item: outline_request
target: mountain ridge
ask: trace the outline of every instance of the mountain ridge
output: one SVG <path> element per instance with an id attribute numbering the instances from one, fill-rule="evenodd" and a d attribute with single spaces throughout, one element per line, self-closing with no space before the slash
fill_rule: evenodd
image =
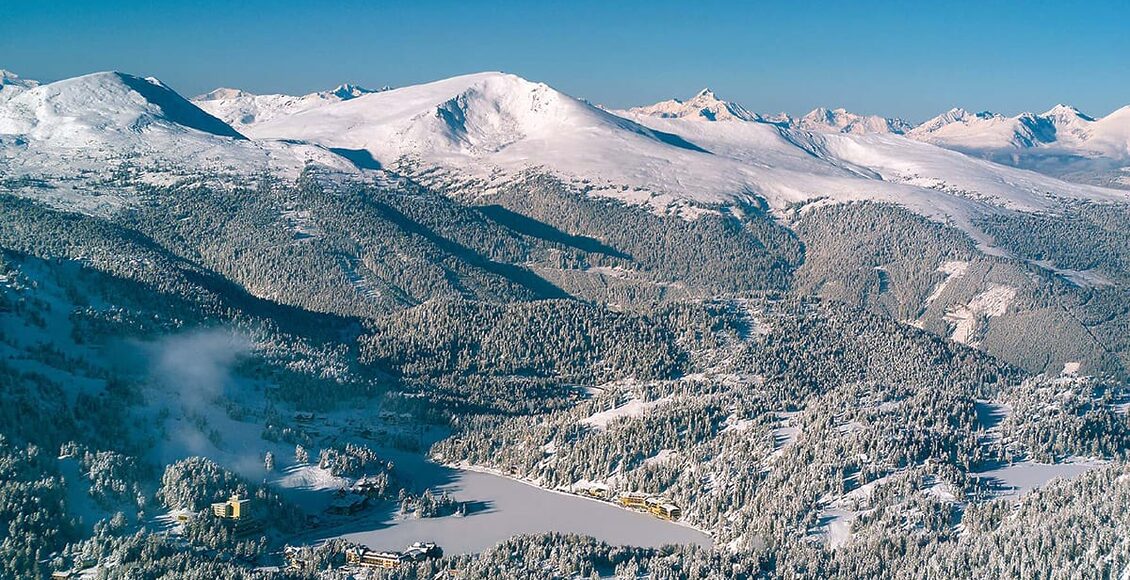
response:
<path id="1" fill-rule="evenodd" d="M 797 203 L 866 201 L 893 202 L 936 220 L 951 221 L 988 243 L 972 224 L 976 216 L 1002 211 L 1055 211 L 1065 199 L 1126 200 L 1128 193 L 1069 183 L 964 156 L 891 133 L 873 133 L 852 128 L 891 121 L 825 110 L 825 130 L 812 131 L 793 125 L 770 122 L 705 90 L 674 109 L 610 112 L 547 86 L 502 72 L 484 72 L 386 91 L 367 92 L 342 85 L 345 98 L 330 91 L 295 98 L 276 95 L 258 96 L 231 89 L 217 90 L 190 103 L 159 82 L 109 72 L 52 83 L 16 95 L 0 111 L 0 133 L 36 137 L 35 126 L 61 127 L 59 136 L 44 134 L 37 144 L 47 148 L 108 138 L 118 149 L 128 142 L 159 155 L 172 150 L 200 151 L 200 141 L 260 167 L 281 163 L 297 172 L 309 161 L 353 171 L 388 167 L 445 187 L 503 183 L 530 171 L 550 173 L 595 195 L 693 217 L 723 205 L 766 202 L 777 213 Z M 63 108 L 82 115 L 50 115 L 39 125 L 29 95 L 64 93 Z M 208 136 L 246 141 L 240 152 Z M 28 158 L 21 148 L 12 148 L 14 161 Z M 100 104 L 83 110 L 89 98 Z M 175 114 L 166 118 L 162 104 Z M 163 142 L 146 144 L 161 134 Z"/>

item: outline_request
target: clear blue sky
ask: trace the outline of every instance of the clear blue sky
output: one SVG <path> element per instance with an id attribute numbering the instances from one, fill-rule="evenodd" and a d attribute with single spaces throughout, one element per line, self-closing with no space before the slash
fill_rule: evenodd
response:
<path id="1" fill-rule="evenodd" d="M 225 85 L 257 92 L 306 93 L 349 81 L 368 86 L 400 86 L 480 70 L 502 70 L 545 82 L 575 96 L 616 107 L 690 95 L 705 86 L 756 111 L 802 113 L 820 104 L 920 120 L 953 106 L 1010 113 L 1044 109 L 1063 101 L 1099 116 L 1130 102 L 1130 4 L 1124 0 L 1087 2 L 933 2 L 930 8 L 917 1 L 799 2 L 682 2 L 498 1 L 390 1 L 188 0 L 163 2 L 119 0 L 0 0 L 0 66 L 24 77 L 47 81 L 105 69 L 158 77 L 188 96 Z"/>

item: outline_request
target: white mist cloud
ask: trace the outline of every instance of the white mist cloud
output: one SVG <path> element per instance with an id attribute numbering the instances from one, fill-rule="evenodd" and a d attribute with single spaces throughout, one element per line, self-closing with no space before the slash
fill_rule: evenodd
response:
<path id="1" fill-rule="evenodd" d="M 166 337 L 153 345 L 152 372 L 155 381 L 174 391 L 184 406 L 190 410 L 198 410 L 216 399 L 231 380 L 231 369 L 238 360 L 249 353 L 252 344 L 246 336 L 228 329 L 217 328 L 197 331 Z"/>

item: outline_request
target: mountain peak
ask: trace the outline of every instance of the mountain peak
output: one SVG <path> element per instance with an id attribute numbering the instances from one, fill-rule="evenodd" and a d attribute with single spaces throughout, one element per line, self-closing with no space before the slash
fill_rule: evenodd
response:
<path id="1" fill-rule="evenodd" d="M 239 89 L 223 87 L 218 88 L 193 98 L 192 101 L 212 101 L 254 96 L 254 95 Z"/>
<path id="2" fill-rule="evenodd" d="M 1040 116 L 1060 120 L 1068 120 L 1081 119 L 1087 121 L 1094 121 L 1095 119 L 1083 113 L 1076 107 L 1060 103 L 1056 105 Z"/>
<path id="3" fill-rule="evenodd" d="M 328 93 L 341 100 L 347 100 L 359 97 L 363 95 L 373 93 L 378 91 L 365 88 L 358 85 L 347 83 L 343 83 Z"/>
<path id="4" fill-rule="evenodd" d="M 19 116 L 23 130 L 30 131 L 37 127 L 40 132 L 70 127 L 84 127 L 92 130 L 113 128 L 118 131 L 131 132 L 154 126 L 181 129 L 191 129 L 219 136 L 240 139 L 245 138 L 225 123 L 203 111 L 156 78 L 143 78 L 115 71 L 107 71 L 66 79 L 29 89 L 11 98 L 27 100 L 29 113 Z"/>
<path id="5" fill-rule="evenodd" d="M 875 115 L 863 115 L 852 113 L 843 108 L 830 109 L 823 107 L 819 107 L 804 115 L 796 124 L 801 128 L 814 132 L 864 134 L 883 133 L 903 134 L 911 129 L 910 125 L 900 119 L 890 119 Z"/>
<path id="6" fill-rule="evenodd" d="M 752 121 L 761 121 L 760 116 L 747 110 L 739 104 L 719 99 L 714 91 L 709 88 L 704 88 L 693 97 L 686 101 L 675 99 L 660 102 L 652 105 L 633 108 L 629 111 L 639 114 L 664 118 L 690 118 L 711 121 L 727 121 L 731 120 Z"/>
<path id="7" fill-rule="evenodd" d="M 36 87 L 40 84 L 36 81 L 22 78 L 18 75 L 8 70 L 0 69 L 0 94 L 4 94 L 8 96 L 13 93 Z"/>
<path id="8" fill-rule="evenodd" d="M 980 113 L 974 114 L 963 108 L 959 107 L 954 107 L 922 123 L 913 129 L 911 133 L 917 135 L 925 135 L 939 130 L 949 125 L 957 123 L 966 123 L 976 119 L 982 119 L 991 117 L 990 113 Z"/>

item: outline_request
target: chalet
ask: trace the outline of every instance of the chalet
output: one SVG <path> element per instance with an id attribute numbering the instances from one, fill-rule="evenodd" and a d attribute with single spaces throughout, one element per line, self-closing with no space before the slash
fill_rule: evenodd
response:
<path id="1" fill-rule="evenodd" d="M 619 502 L 622 506 L 647 512 L 662 519 L 675 520 L 681 518 L 681 510 L 677 505 L 659 497 L 641 493 L 623 493 L 618 498 Z"/>
<path id="2" fill-rule="evenodd" d="M 306 565 L 307 561 L 308 551 L 298 547 L 288 545 L 284 547 L 283 554 L 285 560 L 287 564 L 287 569 L 293 571 L 301 570 Z"/>
<path id="3" fill-rule="evenodd" d="M 381 484 L 375 477 L 365 476 L 356 481 L 351 487 L 351 491 L 356 494 L 362 495 L 368 497 L 378 497 L 386 486 Z"/>
<path id="4" fill-rule="evenodd" d="M 653 515 L 662 519 L 673 520 L 681 517 L 681 511 L 678 506 L 661 498 L 652 496 L 647 498 L 645 502 L 647 511 Z"/>
<path id="5" fill-rule="evenodd" d="M 327 512 L 340 515 L 352 515 L 364 509 L 368 506 L 369 499 L 366 495 L 342 491 L 335 495 L 328 508 Z"/>
<path id="6" fill-rule="evenodd" d="M 661 503 L 649 507 L 649 512 L 659 518 L 669 520 L 678 520 L 681 516 L 681 510 L 677 505 L 670 503 Z"/>
<path id="7" fill-rule="evenodd" d="M 575 488 L 578 494 L 596 499 L 607 500 L 609 496 L 609 489 L 607 485 L 596 483 L 592 483 L 584 486 Z"/>
<path id="8" fill-rule="evenodd" d="M 405 550 L 403 554 L 407 560 L 418 562 L 430 559 L 437 559 L 443 557 L 443 549 L 433 542 L 415 542 Z"/>

